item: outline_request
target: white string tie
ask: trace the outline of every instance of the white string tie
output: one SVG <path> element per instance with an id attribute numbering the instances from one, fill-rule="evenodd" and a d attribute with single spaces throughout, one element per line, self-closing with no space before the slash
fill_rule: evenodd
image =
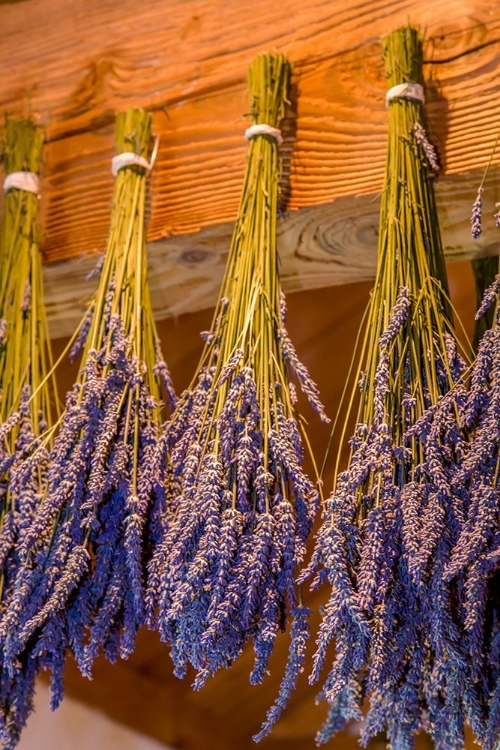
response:
<path id="1" fill-rule="evenodd" d="M 5 177 L 3 185 L 3 189 L 6 193 L 10 188 L 14 188 L 40 196 L 40 181 L 38 176 L 36 173 L 25 171 L 20 171 L 18 172 L 12 172 Z"/>
<path id="2" fill-rule="evenodd" d="M 139 166 L 146 170 L 147 173 L 150 173 L 154 165 L 158 151 L 159 143 L 159 136 L 156 136 L 154 147 L 149 161 L 144 157 L 134 152 L 128 151 L 123 152 L 117 155 L 112 158 L 111 167 L 112 174 L 116 177 L 117 173 L 123 168 L 130 166 Z"/>
<path id="3" fill-rule="evenodd" d="M 403 98 L 415 100 L 425 104 L 424 88 L 419 84 L 409 82 L 396 85 L 387 91 L 386 96 L 386 106 L 389 106 L 390 101 L 395 98 Z"/>
<path id="4" fill-rule="evenodd" d="M 248 140 L 254 136 L 259 135 L 269 135 L 275 138 L 275 139 L 279 147 L 281 145 L 283 140 L 282 135 L 280 130 L 269 125 L 264 123 L 261 123 L 250 126 L 245 132 L 245 138 Z"/>

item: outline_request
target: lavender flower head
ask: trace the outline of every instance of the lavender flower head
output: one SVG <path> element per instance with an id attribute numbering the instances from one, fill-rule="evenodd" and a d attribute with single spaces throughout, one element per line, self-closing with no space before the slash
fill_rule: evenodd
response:
<path id="1" fill-rule="evenodd" d="M 482 186 L 478 188 L 477 196 L 473 204 L 472 210 L 471 223 L 471 234 L 474 239 L 478 239 L 482 232 L 482 214 L 483 202 L 482 197 L 484 192 L 484 188 Z"/>
<path id="2" fill-rule="evenodd" d="M 424 128 L 420 123 L 416 122 L 414 125 L 413 130 L 418 145 L 422 148 L 432 171 L 436 174 L 440 171 L 440 166 L 438 156 L 435 148 L 429 140 Z"/>

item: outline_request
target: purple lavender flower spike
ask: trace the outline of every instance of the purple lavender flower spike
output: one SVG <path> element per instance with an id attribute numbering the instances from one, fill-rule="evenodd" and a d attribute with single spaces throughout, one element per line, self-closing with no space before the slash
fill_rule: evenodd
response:
<path id="1" fill-rule="evenodd" d="M 478 239 L 482 232 L 482 210 L 483 204 L 482 197 L 484 192 L 484 188 L 482 186 L 478 188 L 477 196 L 473 204 L 472 210 L 471 223 L 471 234 L 474 239 Z"/>
<path id="2" fill-rule="evenodd" d="M 439 172 L 440 168 L 439 159 L 435 148 L 428 138 L 424 128 L 420 123 L 416 122 L 413 127 L 413 131 L 418 145 L 422 148 L 432 171 L 436 174 Z"/>
<path id="3" fill-rule="evenodd" d="M 291 695 L 296 686 L 297 680 L 305 665 L 305 655 L 309 632 L 309 624 L 308 620 L 311 612 L 308 608 L 301 606 L 292 611 L 292 622 L 289 655 L 285 673 L 280 687 L 279 694 L 274 704 L 268 711 L 266 720 L 263 724 L 260 732 L 252 738 L 258 742 L 270 733 L 274 725 L 287 705 Z"/>
<path id="4" fill-rule="evenodd" d="M 477 320 L 485 314 L 492 304 L 497 302 L 500 289 L 500 274 L 497 274 L 494 280 L 486 290 L 485 290 L 481 304 L 479 308 L 476 313 L 475 318 Z"/>
<path id="5" fill-rule="evenodd" d="M 397 299 L 391 314 L 387 327 L 379 340 L 380 347 L 389 345 L 404 325 L 408 317 L 410 309 L 409 291 L 407 287 L 400 287 Z"/>
<path id="6" fill-rule="evenodd" d="M 311 378 L 307 369 L 299 359 L 294 346 L 287 331 L 283 325 L 277 331 L 278 338 L 285 358 L 298 379 L 302 390 L 317 413 L 322 421 L 326 423 L 331 422 L 325 412 L 324 407 L 319 398 L 319 391 L 317 386 Z"/>
<path id="7" fill-rule="evenodd" d="M 4 341 L 7 329 L 7 321 L 4 317 L 0 318 L 0 346 L 4 345 Z"/>

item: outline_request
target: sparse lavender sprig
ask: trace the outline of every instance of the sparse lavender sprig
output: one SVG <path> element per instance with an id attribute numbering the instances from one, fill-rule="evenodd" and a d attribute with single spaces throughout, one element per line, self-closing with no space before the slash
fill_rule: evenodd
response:
<path id="1" fill-rule="evenodd" d="M 471 234 L 474 239 L 478 239 L 482 232 L 482 215 L 483 201 L 482 197 L 484 192 L 484 187 L 480 186 L 477 191 L 477 195 L 472 207 L 471 224 Z"/>
<path id="2" fill-rule="evenodd" d="M 94 266 L 91 270 L 85 277 L 85 281 L 90 281 L 99 276 L 103 268 L 106 255 L 103 251 L 99 256 Z"/>
<path id="3" fill-rule="evenodd" d="M 22 303 L 21 307 L 22 311 L 26 313 L 29 310 L 31 301 L 31 284 L 29 280 L 27 280 L 25 286 Z"/>
<path id="4" fill-rule="evenodd" d="M 70 361 L 74 361 L 81 353 L 85 346 L 91 326 L 94 314 L 95 314 L 95 304 L 90 304 L 80 325 L 73 344 L 69 352 L 69 357 Z"/>
<path id="5" fill-rule="evenodd" d="M 494 215 L 495 223 L 496 228 L 500 227 L 500 202 L 495 202 L 495 207 L 497 210 Z"/>
<path id="6" fill-rule="evenodd" d="M 482 301 L 480 306 L 475 315 L 475 319 L 477 320 L 484 315 L 491 306 L 493 304 L 498 301 L 498 295 L 500 291 L 500 274 L 497 274 L 493 282 L 487 288 L 484 293 Z"/>
<path id="7" fill-rule="evenodd" d="M 408 287 L 400 287 L 397 299 L 393 309 L 387 326 L 379 340 L 379 345 L 382 347 L 390 344 L 404 325 L 408 317 L 410 306 Z"/>
<path id="8" fill-rule="evenodd" d="M 3 345 L 7 328 L 7 321 L 5 317 L 0 318 L 0 345 Z"/>
<path id="9" fill-rule="evenodd" d="M 147 620 L 170 645 L 175 675 L 183 677 L 190 663 L 197 672 L 194 688 L 201 688 L 218 669 L 229 666 L 252 639 L 256 658 L 250 681 L 255 684 L 263 679 L 277 634 L 292 617 L 293 645 L 278 708 L 283 709 L 301 664 L 306 635 L 304 608 L 297 608 L 296 571 L 301 562 L 319 502 L 319 490 L 303 470 L 303 423 L 296 411 L 294 390 L 290 388 L 290 374 L 295 374 L 314 408 L 326 419 L 315 385 L 297 355 L 284 324 L 285 301 L 280 289 L 276 241 L 278 178 L 278 157 L 276 140 L 256 135 L 250 139 L 246 184 L 212 329 L 204 335 L 205 347 L 193 384 L 181 397 L 163 438 L 177 489 L 170 522 L 159 537 L 148 567 Z M 249 70 L 253 121 L 279 126 L 291 67 L 282 55 L 260 55 Z M 261 222 L 261 231 L 255 231 L 255 220 Z"/>
<path id="10" fill-rule="evenodd" d="M 430 142 L 423 126 L 418 122 L 416 122 L 413 127 L 413 131 L 418 145 L 422 148 L 432 171 L 436 174 L 440 171 L 440 165 L 436 149 Z"/>

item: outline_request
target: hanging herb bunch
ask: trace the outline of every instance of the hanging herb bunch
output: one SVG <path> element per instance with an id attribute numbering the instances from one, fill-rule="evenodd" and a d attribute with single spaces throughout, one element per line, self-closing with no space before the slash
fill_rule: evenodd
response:
<path id="1" fill-rule="evenodd" d="M 485 332 L 492 327 L 495 319 L 495 306 L 490 303 L 487 308 L 482 309 L 482 300 L 487 289 L 493 284 L 498 273 L 499 265 L 499 260 L 498 256 L 476 258 L 472 260 L 471 264 L 475 282 L 477 306 L 482 314 L 476 316 L 474 334 L 474 350 L 477 351 L 480 342 Z"/>
<path id="2" fill-rule="evenodd" d="M 457 424 L 457 414 L 465 399 L 463 377 L 466 365 L 458 349 L 452 322 L 433 186 L 433 165 L 423 144 L 422 46 L 417 31 L 408 26 L 392 33 L 383 41 L 388 80 L 389 138 L 380 223 L 377 272 L 361 347 L 358 376 L 359 404 L 347 470 L 336 470 L 333 492 L 326 502 L 311 562 L 300 581 L 315 575 L 313 587 L 327 582 L 331 590 L 318 635 L 311 682 L 318 680 L 327 658 L 328 646 L 335 640 L 336 655 L 319 695 L 330 704 L 329 716 L 316 741 L 322 745 L 350 719 L 361 720 L 363 699 L 369 698 L 369 710 L 361 741 L 364 746 L 376 733 L 385 732 L 391 750 L 404 750 L 414 747 L 414 735 L 422 728 L 430 733 L 438 750 L 463 747 L 464 718 L 477 714 L 477 695 L 470 674 L 466 644 L 458 613 L 463 602 L 463 589 L 448 586 L 444 573 L 457 539 L 464 498 L 454 491 L 453 473 L 465 450 L 465 436 Z"/>
<path id="3" fill-rule="evenodd" d="M 457 540 L 444 573 L 445 579 L 453 589 L 464 591 L 459 611 L 464 635 L 463 639 L 471 674 L 470 678 L 477 694 L 474 710 L 468 718 L 483 750 L 496 750 L 500 733 L 500 600 L 499 595 L 500 525 L 498 479 L 500 468 L 499 396 L 500 392 L 500 333 L 498 296 L 500 289 L 500 274 L 485 291 L 482 303 L 476 315 L 476 320 L 493 313 L 493 325 L 482 334 L 473 368 L 466 400 L 459 413 L 461 427 L 470 434 L 466 452 L 454 471 L 453 484 L 456 494 L 464 499 Z"/>
<path id="4" fill-rule="evenodd" d="M 19 552 L 25 564 L 16 577 L 14 593 L 0 625 L 5 657 L 12 666 L 22 654 L 38 657 L 51 655 L 53 706 L 57 705 L 62 695 L 62 675 L 66 646 L 70 647 L 83 673 L 90 675 L 92 663 L 101 649 L 112 662 L 119 654 L 125 657 L 133 650 L 136 632 L 143 619 L 143 564 L 149 533 L 148 517 L 156 490 L 163 483 L 153 459 L 159 426 L 165 417 L 164 394 L 173 405 L 175 399 L 167 368 L 161 353 L 153 319 L 147 279 L 145 248 L 145 209 L 147 170 L 151 138 L 151 115 L 133 108 L 116 116 L 116 139 L 118 154 L 113 163 L 116 174 L 110 228 L 98 289 L 76 337 L 73 354 L 84 345 L 81 369 L 73 389 L 68 393 L 58 435 L 51 451 L 47 490 L 31 525 L 23 537 Z M 17 481 L 21 482 L 33 464 L 45 460 L 39 451 L 19 468 Z"/>
<path id="5" fill-rule="evenodd" d="M 43 129 L 24 119 L 6 121 L 4 163 L 6 176 L 3 227 L 0 246 L 0 412 L 0 617 L 12 601 L 14 581 L 21 565 L 19 551 L 44 489 L 47 464 L 47 447 L 40 449 L 40 461 L 25 474 L 23 484 L 15 480 L 14 467 L 23 459 L 31 455 L 43 439 L 49 448 L 52 442 L 51 429 L 57 410 L 55 380 L 47 375 L 53 366 L 44 303 L 41 254 L 39 247 L 38 213 L 39 209 L 38 182 L 44 138 Z M 20 660 L 11 672 L 6 670 L 2 651 L 0 651 L 0 736 L 6 749 L 15 744 L 32 708 L 35 675 L 41 666 L 36 660 Z"/>
<path id="6" fill-rule="evenodd" d="M 149 564 L 148 606 L 150 626 L 158 628 L 162 639 L 170 643 L 176 676 L 183 677 L 189 663 L 198 671 L 194 686 L 199 689 L 219 668 L 229 666 L 252 637 L 256 655 L 250 681 L 256 684 L 263 679 L 276 635 L 292 617 L 295 650 L 307 628 L 307 611 L 297 597 L 294 575 L 302 560 L 318 502 L 318 489 L 302 470 L 304 429 L 295 407 L 296 394 L 290 379 L 292 372 L 321 418 L 326 420 L 316 387 L 298 358 L 285 327 L 285 301 L 280 289 L 276 243 L 278 199 L 278 124 L 282 116 L 291 69 L 284 56 L 264 54 L 256 58 L 248 72 L 252 126 L 247 132 L 249 144 L 243 191 L 224 278 L 211 332 L 203 334 L 206 343 L 194 382 L 182 396 L 163 437 L 176 489 L 170 520 Z"/>

